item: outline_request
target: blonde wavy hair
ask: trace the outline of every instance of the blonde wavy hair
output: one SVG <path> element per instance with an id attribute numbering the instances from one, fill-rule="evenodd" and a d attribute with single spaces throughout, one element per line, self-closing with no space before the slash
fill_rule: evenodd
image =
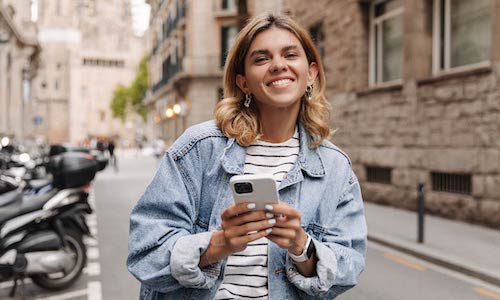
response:
<path id="1" fill-rule="evenodd" d="M 214 114 L 216 122 L 221 130 L 226 136 L 235 138 L 238 143 L 245 147 L 253 143 L 261 136 L 259 115 L 257 106 L 253 101 L 247 109 L 243 104 L 245 95 L 236 84 L 236 74 L 245 75 L 245 58 L 252 42 L 258 34 L 273 27 L 287 30 L 294 34 L 300 42 L 305 51 L 309 64 L 315 62 L 318 67 L 318 75 L 313 85 L 312 99 L 306 99 L 305 94 L 301 99 L 301 107 L 298 119 L 311 136 L 310 147 L 314 148 L 321 144 L 323 140 L 328 138 L 331 133 L 329 125 L 330 115 L 330 108 L 325 96 L 325 78 L 323 66 L 318 52 L 308 32 L 287 16 L 276 14 L 265 14 L 253 18 L 239 33 L 227 56 L 224 72 L 224 99 L 217 104 Z"/>

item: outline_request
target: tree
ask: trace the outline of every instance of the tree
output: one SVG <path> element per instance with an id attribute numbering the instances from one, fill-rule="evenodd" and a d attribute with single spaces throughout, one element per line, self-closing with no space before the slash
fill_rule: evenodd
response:
<path id="1" fill-rule="evenodd" d="M 147 108 L 142 102 L 146 94 L 148 87 L 147 55 L 141 59 L 141 60 L 137 74 L 130 86 L 119 85 L 115 88 L 110 106 L 114 118 L 120 118 L 123 123 L 126 119 L 129 110 L 138 114 L 146 121 L 147 117 Z"/>

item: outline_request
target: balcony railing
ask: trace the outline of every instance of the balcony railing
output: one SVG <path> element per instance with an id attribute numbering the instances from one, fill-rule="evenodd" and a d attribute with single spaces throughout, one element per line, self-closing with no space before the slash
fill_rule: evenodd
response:
<path id="1" fill-rule="evenodd" d="M 219 56 L 206 56 L 202 57 L 185 57 L 177 60 L 177 63 L 175 64 L 170 63 L 168 58 L 164 63 L 162 79 L 152 86 L 154 87 L 151 88 L 153 95 L 164 86 L 170 83 L 171 80 L 178 74 L 182 72 L 189 75 L 194 76 L 222 76 L 222 70 L 220 66 L 220 60 Z"/>
<path id="2" fill-rule="evenodd" d="M 178 2 L 177 7 L 177 11 L 175 15 L 176 16 L 172 18 L 170 13 L 168 16 L 166 20 L 163 24 L 163 32 L 162 36 L 164 40 L 170 37 L 171 33 L 175 30 L 178 24 L 186 15 L 186 11 L 187 9 L 185 0 L 182 0 Z"/>
<path id="3" fill-rule="evenodd" d="M 153 94 L 157 92 L 159 89 L 168 84 L 173 77 L 183 70 L 183 62 L 182 58 L 177 58 L 176 63 L 172 63 L 169 56 L 169 58 L 168 59 L 164 61 L 163 66 L 162 75 L 162 79 L 153 86 L 152 89 Z"/>

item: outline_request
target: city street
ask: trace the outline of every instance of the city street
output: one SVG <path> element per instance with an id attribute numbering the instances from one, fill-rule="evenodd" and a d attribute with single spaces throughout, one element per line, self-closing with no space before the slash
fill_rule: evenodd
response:
<path id="1" fill-rule="evenodd" d="M 93 217 L 89 218 L 89 224 L 98 240 L 87 240 L 89 258 L 85 274 L 70 290 L 54 293 L 48 293 L 37 288 L 28 281 L 26 285 L 25 294 L 27 299 L 61 300 L 66 299 L 91 300 L 138 299 L 139 283 L 127 272 L 125 264 L 127 252 L 128 219 L 130 211 L 154 173 L 159 161 L 153 157 L 148 157 L 132 152 L 122 153 L 118 156 L 119 168 L 117 173 L 110 166 L 97 176 L 94 185 L 94 194 L 97 218 Z M 343 295 L 339 299 L 355 300 L 364 299 L 374 300 L 409 299 L 426 299 L 430 300 L 453 299 L 476 300 L 500 299 L 500 289 L 476 279 L 442 268 L 370 242 L 368 249 L 366 268 L 357 287 Z M 9 284 L 2 284 L 0 291 L 0 300 L 7 297 Z"/>

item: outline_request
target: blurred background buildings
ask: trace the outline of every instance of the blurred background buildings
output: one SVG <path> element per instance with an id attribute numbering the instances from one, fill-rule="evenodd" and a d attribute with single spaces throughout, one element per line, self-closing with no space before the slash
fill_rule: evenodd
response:
<path id="1" fill-rule="evenodd" d="M 149 140 L 160 139 L 170 144 L 189 126 L 212 118 L 213 108 L 222 97 L 222 73 L 226 55 L 238 31 L 250 17 L 260 13 L 272 11 L 288 14 L 309 30 L 321 53 L 327 76 L 327 96 L 333 107 L 332 127 L 339 129 L 332 140 L 349 154 L 362 185 L 365 200 L 411 209 L 415 207 L 416 185 L 425 182 L 427 189 L 427 209 L 435 214 L 500 227 L 500 1 L 494 0 L 314 0 L 148 0 L 151 10 L 148 31 L 142 39 L 134 35 L 129 1 L 109 0 L 38 0 L 38 19 L 34 23 L 30 8 L 35 0 L 0 0 L 0 133 L 24 138 L 41 136 L 52 142 L 80 142 L 89 137 L 119 137 L 131 141 L 144 134 Z M 149 108 L 147 125 L 132 113 L 124 123 L 112 117 L 110 106 L 113 91 L 118 84 L 127 85 L 132 81 L 142 55 L 148 55 L 149 86 L 143 101 Z"/>
<path id="2" fill-rule="evenodd" d="M 228 0 L 206 1 L 178 0 L 150 0 L 151 10 L 150 28 L 148 34 L 148 39 L 152 48 L 149 60 L 150 79 L 151 87 L 145 100 L 150 109 L 150 125 L 153 129 L 153 135 L 165 140 L 169 143 L 173 142 L 187 127 L 212 118 L 214 105 L 222 98 L 222 80 L 223 68 L 227 52 L 239 30 L 249 17 L 267 11 L 283 11 L 283 1 L 256 0 L 252 1 L 232 1 Z"/>
<path id="3" fill-rule="evenodd" d="M 31 92 L 31 86 L 33 79 L 37 74 L 40 60 L 40 45 L 37 40 L 35 24 L 31 22 L 30 5 L 30 0 L 0 0 L 0 134 L 7 134 L 19 136 L 24 136 L 30 132 L 30 121 L 24 117 L 31 114 L 33 96 Z"/>
<path id="4" fill-rule="evenodd" d="M 333 107 L 333 127 L 339 130 L 332 140 L 349 154 L 361 182 L 366 200 L 414 209 L 417 183 L 425 183 L 428 191 L 427 209 L 435 214 L 500 227 L 500 2 L 493 0 L 403 0 L 371 1 L 367 0 L 315 1 L 288 0 L 274 1 L 215 0 L 211 1 L 176 0 L 151 0 L 152 12 L 148 37 L 151 47 L 149 63 L 151 83 L 146 102 L 149 106 L 154 135 L 170 142 L 179 136 L 187 126 L 212 118 L 213 107 L 222 96 L 222 69 L 226 53 L 236 34 L 247 18 L 264 11 L 279 11 L 290 15 L 309 30 L 322 55 L 327 77 L 327 96 Z"/>
<path id="5" fill-rule="evenodd" d="M 41 56 L 41 67 L 34 83 L 34 91 L 37 96 L 35 117 L 43 121 L 35 127 L 34 134 L 47 136 L 51 142 L 80 142 L 89 137 L 98 137 L 103 138 L 117 136 L 126 139 L 133 139 L 134 130 L 130 124 L 128 129 L 120 120 L 111 118 L 110 104 L 114 89 L 119 84 L 125 85 L 132 81 L 144 49 L 142 40 L 133 34 L 130 5 L 129 1 L 115 0 L 108 1 L 86 0 L 75 1 L 69 0 L 54 1 L 46 0 L 38 0 L 38 37 L 43 50 Z"/>

